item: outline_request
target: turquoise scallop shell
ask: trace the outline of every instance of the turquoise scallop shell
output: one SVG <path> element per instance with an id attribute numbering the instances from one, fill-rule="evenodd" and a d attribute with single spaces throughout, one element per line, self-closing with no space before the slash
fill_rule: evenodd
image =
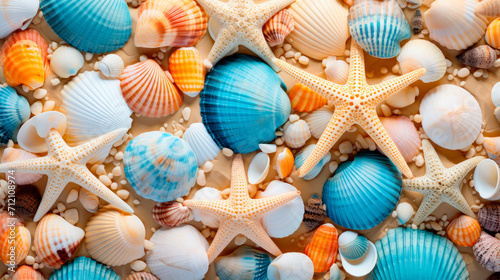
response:
<path id="1" fill-rule="evenodd" d="M 31 114 L 29 102 L 24 97 L 17 94 L 14 88 L 8 86 L 6 87 L 0 87 L 0 146 L 6 145 L 10 139 L 17 141 L 17 134 L 18 130 L 22 123 L 28 120 Z"/>
<path id="2" fill-rule="evenodd" d="M 396 228 L 388 231 L 386 236 L 375 243 L 378 256 L 377 264 L 374 270 L 367 276 L 366 280 L 419 280 L 423 279 L 430 280 L 462 280 L 469 279 L 469 274 L 467 270 L 466 265 L 460 253 L 450 240 L 427 231 L 423 231 L 418 229 L 414 230 L 410 228 Z"/>
<path id="3" fill-rule="evenodd" d="M 111 52 L 118 50 L 128 41 L 131 34 L 131 18 L 128 7 L 125 1 L 121 0 L 42 0 L 40 6 L 45 19 L 51 28 L 60 38 L 81 51 L 99 54 Z"/>
<path id="4" fill-rule="evenodd" d="M 179 197 L 186 195 L 196 182 L 198 167 L 196 156 L 191 148 L 184 140 L 165 132 L 154 131 L 140 134 L 129 142 L 125 151 L 123 160 L 124 164 L 124 171 L 127 179 L 136 192 L 143 197 L 160 202 L 164 202 L 174 200 Z"/>
<path id="5" fill-rule="evenodd" d="M 48 280 L 97 280 L 95 279 L 104 280 L 120 280 L 120 277 L 111 269 L 102 264 L 97 262 L 91 258 L 83 257 L 79 257 L 68 263 L 64 264 L 61 268 L 54 271 Z"/>
<path id="6" fill-rule="evenodd" d="M 325 165 L 329 162 L 331 158 L 331 155 L 332 154 L 328 153 L 302 178 L 306 180 L 311 180 L 315 178 L 321 171 Z M 315 144 L 311 144 L 302 149 L 301 151 L 296 154 L 294 163 L 296 168 L 297 169 L 298 169 L 304 164 L 306 160 L 312 152 L 314 150 Z"/>
<path id="7" fill-rule="evenodd" d="M 341 163 L 333 176 L 327 180 L 324 186 L 322 195 L 324 204 L 326 204 L 327 212 L 328 217 L 340 226 L 356 230 L 363 230 L 372 228 L 380 223 L 389 215 L 390 215 L 396 206 L 402 190 L 402 175 L 391 161 L 385 156 L 378 152 L 362 151 L 355 156 L 353 161 Z"/>
<path id="8" fill-rule="evenodd" d="M 246 246 L 244 246 L 237 249 L 229 255 L 218 258 L 215 262 L 215 268 L 220 279 L 221 280 L 267 280 L 267 270 L 274 258 L 262 251 Z"/>
<path id="9" fill-rule="evenodd" d="M 219 147 L 232 149 L 235 153 L 249 153 L 259 149 L 259 144 L 270 142 L 276 138 L 275 130 L 288 120 L 291 109 L 291 105 L 286 92 L 286 87 L 282 79 L 266 63 L 255 57 L 241 54 L 237 54 L 225 58 L 215 65 L 206 77 L 204 88 L 201 92 L 200 105 L 202 120 L 207 130 Z"/>

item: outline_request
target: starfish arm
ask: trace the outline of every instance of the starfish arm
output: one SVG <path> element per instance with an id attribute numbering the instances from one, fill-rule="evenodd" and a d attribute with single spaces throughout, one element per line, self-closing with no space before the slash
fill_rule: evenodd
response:
<path id="1" fill-rule="evenodd" d="M 49 175 L 53 169 L 57 168 L 57 161 L 49 156 L 45 156 L 47 157 L 43 157 L 11 162 L 5 163 L 0 164 L 0 172 L 8 172 L 15 169 L 15 172 L 24 173 L 35 173 Z"/>
<path id="2" fill-rule="evenodd" d="M 436 174 L 442 174 L 445 172 L 445 168 L 440 160 L 438 155 L 432 145 L 428 140 L 424 139 L 423 141 L 422 139 L 422 145 L 424 156 L 426 168 L 426 174 L 430 176 L 434 176 Z"/>
<path id="3" fill-rule="evenodd" d="M 49 155 L 57 157 L 64 157 L 69 147 L 63 139 L 59 132 L 54 128 L 52 128 L 48 133 L 45 139 L 47 146 L 48 152 L 47 150 L 48 154 Z"/>
<path id="4" fill-rule="evenodd" d="M 248 184 L 247 179 L 245 174 L 245 170 L 243 160 L 241 154 L 236 154 L 234 158 L 232 163 L 231 174 L 231 185 L 229 199 L 239 202 L 243 200 L 250 199 L 247 186 Z"/>
<path id="5" fill-rule="evenodd" d="M 259 16 L 260 22 L 260 24 L 264 24 L 266 22 L 271 18 L 277 13 L 291 4 L 296 0 L 271 0 L 260 4 L 256 5 L 256 9 Z"/>
<path id="6" fill-rule="evenodd" d="M 470 216 L 471 217 L 476 218 L 476 216 L 472 210 L 462 194 L 458 188 L 453 188 L 449 193 L 445 193 L 443 196 L 443 200 L 458 210 L 465 214 Z"/>
<path id="7" fill-rule="evenodd" d="M 111 148 L 111 145 L 124 136 L 128 130 L 127 128 L 122 128 L 108 133 L 79 146 L 73 148 L 71 149 L 75 152 L 70 161 L 84 164 L 96 155 L 106 149 Z"/>
<path id="8" fill-rule="evenodd" d="M 442 201 L 440 196 L 433 193 L 429 193 L 428 195 L 424 195 L 424 197 L 418 209 L 418 210 L 413 219 L 413 224 L 417 225 L 417 226 L 421 224 L 441 203 Z"/>
<path id="9" fill-rule="evenodd" d="M 366 85 L 366 81 L 363 49 L 356 43 L 354 39 L 351 42 L 350 59 L 349 74 L 348 78 L 347 85 L 352 86 Z"/>
<path id="10" fill-rule="evenodd" d="M 229 218 L 230 214 L 230 208 L 226 200 L 202 200 L 191 199 L 183 201 L 183 205 L 193 210 L 198 210 L 203 211 L 220 218 Z"/>
<path id="11" fill-rule="evenodd" d="M 251 225 L 252 229 L 248 232 L 245 232 L 244 235 L 258 245 L 276 257 L 282 254 L 282 252 L 272 240 L 267 233 L 260 222 L 261 221 L 254 221 Z"/>
<path id="12" fill-rule="evenodd" d="M 221 29 L 215 41 L 214 45 L 213 45 L 207 58 L 207 60 L 210 64 L 214 65 L 220 60 L 233 50 L 234 48 L 238 46 L 237 39 L 235 35 L 237 31 L 236 31 L 234 26 L 228 26 Z"/>
<path id="13" fill-rule="evenodd" d="M 251 42 L 244 44 L 249 49 L 256 54 L 262 59 L 277 72 L 279 72 L 280 68 L 276 66 L 273 60 L 275 56 L 265 39 L 261 29 L 260 29 L 255 32 L 251 34 Z"/>
<path id="14" fill-rule="evenodd" d="M 481 162 L 484 158 L 485 157 L 479 156 L 472 158 L 458 164 L 446 170 L 452 175 L 448 177 L 449 183 L 452 184 L 461 183 L 461 182 L 465 176 Z"/>
<path id="15" fill-rule="evenodd" d="M 404 179 L 403 182 L 403 190 L 418 192 L 422 194 L 426 193 L 430 187 L 434 185 L 434 183 L 431 179 L 426 176 L 421 177 L 409 179 Z"/>
<path id="16" fill-rule="evenodd" d="M 378 104 L 390 96 L 398 92 L 419 79 L 423 76 L 426 72 L 425 68 L 418 69 L 398 77 L 389 80 L 378 84 L 369 86 L 375 94 L 373 96 L 373 100 L 375 104 Z"/>
<path id="17" fill-rule="evenodd" d="M 259 218 L 275 209 L 280 207 L 295 199 L 300 195 L 300 191 L 295 191 L 282 194 L 264 198 L 251 200 L 252 205 L 251 209 L 248 213 L 248 215 L 255 216 L 255 218 Z"/>
<path id="18" fill-rule="evenodd" d="M 234 238 L 239 233 L 236 229 L 236 227 L 231 227 L 227 221 L 223 221 L 218 229 L 216 234 L 207 252 L 209 264 L 210 263 L 215 260 L 215 259 Z"/>
<path id="19" fill-rule="evenodd" d="M 231 8 L 225 3 L 219 0 L 196 0 L 208 14 L 209 16 L 214 18 L 215 19 L 220 22 L 224 22 L 227 21 L 227 15 L 230 15 L 232 12 Z"/>
<path id="20" fill-rule="evenodd" d="M 63 176 L 59 176 L 57 171 L 49 177 L 47 184 L 45 189 L 44 194 L 33 220 L 34 222 L 38 222 L 51 208 L 57 200 L 64 189 L 68 182 Z"/>

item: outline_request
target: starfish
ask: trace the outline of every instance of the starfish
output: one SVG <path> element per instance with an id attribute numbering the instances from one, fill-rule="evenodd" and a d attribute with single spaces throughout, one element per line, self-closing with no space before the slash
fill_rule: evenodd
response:
<path id="1" fill-rule="evenodd" d="M 451 168 L 446 169 L 443 165 L 432 145 L 429 141 L 424 139 L 422 142 L 426 168 L 426 175 L 421 177 L 403 180 L 403 190 L 413 191 L 418 192 L 424 195 L 423 199 L 413 220 L 413 224 L 418 225 L 424 221 L 442 202 L 446 202 L 463 213 L 472 217 L 476 217 L 461 192 L 461 185 L 464 178 L 484 157 L 478 156 L 467 160 Z"/>
<path id="2" fill-rule="evenodd" d="M 406 177 L 413 178 L 412 172 L 394 143 L 381 123 L 376 112 L 376 106 L 384 100 L 417 80 L 425 74 L 426 70 L 422 68 L 393 79 L 374 85 L 368 85 L 366 80 L 363 51 L 353 39 L 351 45 L 351 58 L 348 81 L 345 85 L 339 85 L 316 76 L 299 69 L 279 59 L 274 59 L 275 64 L 290 75 L 328 100 L 335 108 L 334 114 L 312 152 L 299 170 L 299 177 L 305 176 L 323 157 L 352 125 L 359 124 L 380 148 Z"/>
<path id="3" fill-rule="evenodd" d="M 209 15 L 219 22 L 221 26 L 215 42 L 206 61 L 209 61 L 208 65 L 214 65 L 237 46 L 242 45 L 246 47 L 263 59 L 267 63 L 276 71 L 280 71 L 272 61 L 275 56 L 265 39 L 262 30 L 263 25 L 278 12 L 296 0 L 271 0 L 261 4 L 256 4 L 251 0 L 230 0 L 226 3 L 216 0 L 196 0 Z"/>
<path id="4" fill-rule="evenodd" d="M 237 154 L 233 161 L 231 173 L 231 185 L 229 198 L 225 200 L 216 200 L 210 201 L 192 199 L 184 201 L 183 205 L 191 209 L 205 211 L 219 218 L 220 220 L 220 226 L 207 252 L 210 263 L 214 260 L 231 241 L 237 234 L 242 234 L 272 254 L 278 256 L 282 254 L 280 250 L 266 232 L 261 223 L 261 218 L 272 210 L 284 205 L 299 196 L 300 192 L 296 191 L 274 196 L 258 199 L 251 199 L 248 192 L 247 183 L 244 166 L 241 154 Z"/>
<path id="5" fill-rule="evenodd" d="M 40 173 L 48 176 L 48 182 L 42 200 L 34 218 L 35 222 L 39 221 L 50 209 L 54 204 L 66 185 L 70 182 L 77 184 L 100 197 L 110 203 L 127 212 L 133 213 L 132 208 L 115 194 L 91 173 L 86 166 L 87 162 L 102 150 L 118 140 L 126 133 L 127 129 L 119 129 L 104 135 L 91 141 L 76 147 L 69 147 L 64 141 L 62 137 L 56 129 L 52 128 L 45 137 L 48 148 L 48 155 L 43 157 L 0 164 L 0 172 L 8 172 L 13 170 L 23 173 Z"/>

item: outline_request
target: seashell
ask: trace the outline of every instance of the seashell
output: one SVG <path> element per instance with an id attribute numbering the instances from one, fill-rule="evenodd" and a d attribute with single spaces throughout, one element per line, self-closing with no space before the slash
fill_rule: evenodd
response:
<path id="1" fill-rule="evenodd" d="M 49 214 L 44 216 L 37 225 L 34 240 L 35 253 L 42 263 L 49 267 L 58 269 L 69 260 L 78 247 L 85 234 L 81 228 L 72 225 L 59 215 L 53 214 Z"/>
<path id="2" fill-rule="evenodd" d="M 486 279 L 488 280 L 499 280 L 500 278 L 500 273 L 498 272 L 496 273 L 495 273 L 491 275 Z"/>
<path id="3" fill-rule="evenodd" d="M 328 152 L 318 163 L 315 167 L 310 170 L 303 178 L 305 180 L 311 180 L 315 178 L 321 171 L 325 165 L 329 162 L 331 158 L 331 154 Z M 297 170 L 303 165 L 307 158 L 312 152 L 316 144 L 312 144 L 307 146 L 297 153 L 295 157 L 295 166 Z"/>
<path id="4" fill-rule="evenodd" d="M 282 44 L 287 36 L 294 28 L 294 21 L 291 13 L 287 9 L 283 9 L 277 13 L 266 22 L 262 28 L 263 33 L 266 40 L 270 47 L 274 47 L 274 46 Z"/>
<path id="5" fill-rule="evenodd" d="M 45 138 L 50 129 L 54 128 L 62 135 L 64 135 L 66 131 L 67 120 L 65 115 L 56 111 L 49 111 L 47 112 L 43 112 L 32 118 L 27 120 L 20 128 L 18 134 L 18 142 L 22 149 L 35 153 L 43 153 L 47 152 L 47 146 Z"/>
<path id="6" fill-rule="evenodd" d="M 26 186 L 19 186 L 16 188 L 15 197 L 16 198 L 14 211 L 16 215 L 22 218 L 29 218 L 34 217 L 42 198 L 39 191 L 35 186 L 28 185 Z M 15 174 L 16 177 L 19 174 Z"/>
<path id="7" fill-rule="evenodd" d="M 206 161 L 214 160 L 221 150 L 214 141 L 203 124 L 204 123 L 192 123 L 182 136 L 182 139 L 186 141 L 193 150 L 197 158 L 198 166 L 202 166 Z"/>
<path id="8" fill-rule="evenodd" d="M 23 226 L 16 226 L 12 229 L 12 225 L 9 230 L 5 231 L 0 238 L 0 259 L 6 266 L 11 267 L 15 267 L 24 260 L 27 256 L 31 246 L 31 235 L 28 229 Z"/>
<path id="9" fill-rule="evenodd" d="M 66 46 L 61 46 L 53 52 L 50 62 L 50 66 L 53 72 L 57 75 L 62 78 L 67 78 L 71 76 L 75 76 L 78 72 L 83 66 L 84 62 L 83 56 L 80 51 L 72 47 Z"/>
<path id="10" fill-rule="evenodd" d="M 339 243 L 340 255 L 344 269 L 351 275 L 357 277 L 365 276 L 372 271 L 377 263 L 377 251 L 375 245 L 365 237 L 354 232 L 350 231 L 345 231 L 340 236 L 338 242 Z"/>
<path id="11" fill-rule="evenodd" d="M 316 231 L 310 243 L 306 245 L 304 252 L 312 261 L 314 265 L 314 272 L 319 273 L 328 271 L 331 265 L 335 263 L 337 258 L 338 242 L 338 235 L 337 230 L 332 224 L 328 223 L 320 226 Z"/>
<path id="12" fill-rule="evenodd" d="M 3 152 L 1 160 L 1 163 L 5 163 L 24 160 L 37 158 L 37 156 L 22 149 L 10 148 L 6 148 Z M 34 183 L 42 178 L 43 174 L 29 173 L 15 173 L 16 184 L 21 185 L 28 185 Z M 6 177 L 8 176 L 6 172 Z"/>
<path id="13" fill-rule="evenodd" d="M 100 200 L 99 202 L 99 197 L 93 193 L 89 191 L 84 188 L 81 188 L 79 192 L 79 200 L 82 205 L 88 212 L 93 213 L 97 212 L 99 208 Z"/>
<path id="14" fill-rule="evenodd" d="M 482 124 L 482 114 L 480 106 L 473 96 L 466 90 L 458 86 L 446 84 L 438 86 L 428 92 L 422 100 L 419 109 L 422 116 L 422 126 L 425 132 L 433 142 L 444 148 L 452 150 L 459 150 L 467 147 L 475 141 L 480 132 Z"/>
<path id="15" fill-rule="evenodd" d="M 308 231 L 312 231 L 313 230 L 323 223 L 324 220 L 327 215 L 324 205 L 318 194 L 313 194 L 308 200 L 305 209 L 303 221 Z"/>
<path id="16" fill-rule="evenodd" d="M 282 151 L 284 152 L 279 153 L 276 162 L 276 168 L 278 175 L 281 179 L 288 177 L 291 173 L 294 166 L 294 157 L 291 151 L 287 148 L 286 148 Z"/>
<path id="17" fill-rule="evenodd" d="M 405 17 L 403 12 L 395 0 L 380 1 L 374 0 L 355 0 L 349 12 L 348 20 L 350 33 L 354 40 L 366 51 L 371 55 L 378 58 L 391 58 L 396 56 L 401 52 L 400 42 L 411 37 L 411 32 L 410 27 Z M 373 28 L 376 24 L 377 28 Z"/>
<path id="18" fill-rule="evenodd" d="M 160 279 L 150 273 L 144 272 L 138 272 L 131 274 L 125 279 L 128 280 L 158 280 Z"/>
<path id="19" fill-rule="evenodd" d="M 493 48 L 497 49 L 500 48 L 500 19 L 496 19 L 490 23 L 487 29 L 485 36 L 486 43 Z M 485 2 L 486 0 L 482 1 Z M 500 4 L 499 7 L 500 9 Z"/>
<path id="20" fill-rule="evenodd" d="M 112 78 L 119 78 L 122 74 L 125 66 L 123 61 L 121 57 L 115 54 L 107 54 L 98 64 L 98 68 L 104 76 Z"/>
<path id="21" fill-rule="evenodd" d="M 42 0 L 40 6 L 45 19 L 52 30 L 63 40 L 83 52 L 96 53 L 101 54 L 115 51 L 123 47 L 128 40 L 131 34 L 131 18 L 127 4 L 120 0 L 98 1 L 62 0 Z"/>
<path id="22" fill-rule="evenodd" d="M 453 219 L 446 229 L 447 234 L 449 239 L 454 243 L 460 246 L 465 246 L 470 247 L 474 245 L 480 237 L 481 233 L 481 226 L 477 220 L 466 215 L 462 215 L 454 219 Z"/>
<path id="23" fill-rule="evenodd" d="M 183 226 L 172 228 L 167 228 L 163 227 L 157 230 L 153 235 L 150 240 L 154 244 L 154 248 L 146 257 L 146 261 L 152 273 L 161 279 L 202 279 L 207 272 L 209 267 L 208 257 L 206 251 L 209 245 L 204 236 L 194 227 L 190 225 L 181 225 Z"/>
<path id="24" fill-rule="evenodd" d="M 493 87 L 491 91 L 491 98 L 493 103 L 496 107 L 500 107 L 500 81 L 493 86 Z"/>
<path id="25" fill-rule="evenodd" d="M 414 9 L 419 8 L 422 4 L 422 0 L 407 0 L 407 7 L 411 9 Z"/>
<path id="26" fill-rule="evenodd" d="M 437 0 L 432 3 L 430 8 L 424 14 L 424 21 L 426 26 L 430 33 L 430 38 L 446 48 L 454 50 L 460 50 L 465 49 L 473 45 L 481 39 L 485 33 L 487 21 L 484 17 L 480 16 L 474 14 L 474 10 L 479 1 L 475 0 Z"/>
<path id="27" fill-rule="evenodd" d="M 403 108 L 415 103 L 415 100 L 418 94 L 417 89 L 416 91 L 414 87 L 408 86 L 385 99 L 385 101 L 389 106 L 397 108 Z M 392 79 L 398 76 L 392 75 L 387 75 L 381 80 L 384 82 L 391 79 Z"/>
<path id="28" fill-rule="evenodd" d="M 264 228 L 270 237 L 279 238 L 288 236 L 294 233 L 299 227 L 302 221 L 304 214 L 304 205 L 301 197 L 299 195 L 298 197 L 284 205 L 271 211 L 264 216 L 261 220 Z M 295 187 L 287 183 L 276 180 L 274 180 L 267 186 L 266 190 L 257 194 L 257 198 L 263 198 L 286 193 L 286 192 L 297 191 Z"/>
<path id="29" fill-rule="evenodd" d="M 154 48 L 165 47 L 186 47 L 195 45 L 204 35 L 207 28 L 208 18 L 205 12 L 197 2 L 193 0 L 174 0 L 170 1 L 156 0 L 148 0 L 147 2 L 143 2 L 139 8 L 138 15 L 137 29 L 135 34 L 134 41 L 136 47 Z"/>
<path id="30" fill-rule="evenodd" d="M 324 185 L 322 197 L 325 204 L 328 216 L 337 224 L 343 227 L 355 230 L 363 230 L 372 228 L 382 222 L 386 217 L 390 215 L 395 208 L 400 196 L 402 188 L 402 175 L 388 158 L 377 152 L 360 151 L 354 158 L 354 161 L 345 162 L 340 164 L 333 177 L 329 178 Z M 370 207 L 376 203 L 377 207 Z"/>
<path id="31" fill-rule="evenodd" d="M 440 49 L 436 45 L 426 40 L 419 39 L 415 40 L 412 40 L 405 44 L 397 58 L 403 75 L 419 68 L 426 68 L 426 73 L 419 79 L 426 83 L 437 81 L 445 75 L 447 66 L 445 57 Z"/>
<path id="32" fill-rule="evenodd" d="M 496 162 L 498 165 L 500 162 L 500 158 L 498 157 L 500 154 L 500 137 L 484 137 L 483 146 L 485 149 L 489 158 Z"/>
<path id="33" fill-rule="evenodd" d="M 488 200 L 496 200 L 500 199 L 500 170 L 498 164 L 494 161 L 490 159 L 485 159 L 480 162 L 476 167 L 474 174 L 474 187 L 481 197 Z"/>
<path id="34" fill-rule="evenodd" d="M 106 265 L 113 266 L 118 266 L 127 264 L 137 259 L 141 258 L 145 255 L 144 250 L 145 228 L 141 220 L 135 215 L 120 211 L 113 207 L 106 206 L 100 209 L 97 213 L 92 216 L 86 225 L 85 230 L 85 235 L 86 247 L 91 257 L 96 260 Z"/>
<path id="35" fill-rule="evenodd" d="M 284 139 L 287 145 L 291 148 L 298 148 L 302 147 L 305 143 L 311 136 L 307 122 L 303 120 L 298 120 L 298 121 L 291 123 L 290 122 L 284 132 Z"/>
<path id="36" fill-rule="evenodd" d="M 22 123 L 28 120 L 31 114 L 29 102 L 25 98 L 17 94 L 15 89 L 9 86 L 5 87 L 0 87 L 0 95 L 3 97 L 0 101 L 0 146 L 4 146 L 8 144 L 9 140 L 17 141 L 18 130 Z"/>
<path id="37" fill-rule="evenodd" d="M 325 73 L 327 80 L 339 84 L 346 84 L 348 79 L 349 70 L 349 66 L 345 61 L 341 60 L 337 60 L 336 58 L 332 57 L 328 57 L 327 63 L 326 64 Z"/>
<path id="38" fill-rule="evenodd" d="M 347 21 L 348 12 L 348 6 L 339 1 L 319 0 L 298 0 L 291 4 L 289 10 L 294 20 L 294 29 L 288 36 L 293 47 L 308 57 L 315 59 L 320 60 L 329 56 L 343 55 L 347 39 L 350 37 Z"/>
<path id="39" fill-rule="evenodd" d="M 333 109 L 327 106 L 325 106 L 321 108 L 312 112 L 306 116 L 305 116 L 304 120 L 307 122 L 311 132 L 311 135 L 316 138 L 319 139 L 323 133 L 331 119 L 333 115 Z"/>
<path id="40" fill-rule="evenodd" d="M 163 226 L 170 227 L 174 227 L 180 225 L 189 221 L 193 219 L 193 215 L 189 209 L 178 202 L 174 201 L 170 201 L 168 202 L 155 205 L 152 211 L 152 216 L 155 221 L 159 224 Z"/>
<path id="41" fill-rule="evenodd" d="M 400 202 L 402 203 L 399 203 L 396 209 L 396 211 L 398 219 L 398 225 L 403 225 L 407 223 L 411 218 L 415 212 L 413 208 L 409 203 L 405 202 Z"/>
<path id="42" fill-rule="evenodd" d="M 412 18 L 411 23 L 413 34 L 418 34 L 422 31 L 423 27 L 423 20 L 422 13 L 420 9 L 417 9 L 415 12 L 414 16 Z"/>
<path id="43" fill-rule="evenodd" d="M 486 45 L 482 45 L 477 47 L 476 47 L 465 52 L 457 56 L 458 60 L 468 66 L 485 69 L 491 68 L 496 60 L 497 56 L 495 50 L 490 47 Z"/>
<path id="44" fill-rule="evenodd" d="M 481 226 L 485 229 L 492 232 L 499 232 L 500 230 L 500 205 L 496 204 L 489 204 L 479 210 L 478 216 L 478 220 Z"/>
<path id="45" fill-rule="evenodd" d="M 271 262 L 267 270 L 267 278 L 270 280 L 290 279 L 297 280 L 309 280 L 313 278 L 314 274 L 314 266 L 311 260 L 307 255 L 300 253 L 286 253 L 279 256 Z"/>
<path id="46" fill-rule="evenodd" d="M 334 263 L 330 268 L 329 273 L 330 273 L 330 277 L 329 280 L 342 280 L 342 273 L 340 269 L 337 264 Z M 345 280 L 345 276 L 344 274 L 344 278 Z"/>
<path id="47" fill-rule="evenodd" d="M 489 271 L 498 272 L 500 271 L 500 240 L 487 234 L 486 232 L 482 231 L 480 237 L 474 245 L 473 247 L 473 251 L 477 261 L 480 264 Z"/>
<path id="48" fill-rule="evenodd" d="M 327 100 L 323 97 L 315 92 L 311 89 L 300 83 L 296 83 L 288 93 L 288 96 L 290 100 L 292 108 L 296 111 L 301 112 L 310 112 L 322 107 L 327 104 Z"/>
<path id="49" fill-rule="evenodd" d="M 183 196 L 195 185 L 198 168 L 195 155 L 193 151 L 185 141 L 166 132 L 153 131 L 141 134 L 130 141 L 126 148 L 123 161 L 125 174 L 127 179 L 136 192 L 143 197 L 160 202 L 170 201 Z"/>
<path id="50" fill-rule="evenodd" d="M 49 280 L 95 280 L 97 275 L 99 276 L 99 280 L 120 280 L 120 278 L 112 269 L 105 266 L 101 264 L 90 258 L 84 257 L 82 256 L 64 265 L 59 269 L 54 271 L 50 276 Z"/>
<path id="51" fill-rule="evenodd" d="M 219 147 L 228 147 L 236 153 L 250 153 L 259 149 L 259 144 L 270 142 L 276 138 L 275 131 L 288 119 L 290 112 L 290 102 L 286 94 L 286 87 L 283 81 L 269 66 L 259 59 L 248 55 L 237 54 L 232 56 L 226 57 L 216 64 L 207 75 L 204 89 L 201 91 L 200 106 L 202 120 L 207 130 Z"/>
<path id="52" fill-rule="evenodd" d="M 10 86 L 14 86 L 25 85 L 31 90 L 37 89 L 43 85 L 45 77 L 44 74 L 44 69 L 42 53 L 37 44 L 32 41 L 26 40 L 21 40 L 16 43 L 10 48 L 5 57 L 3 57 L 4 65 L 4 75 L 7 82 Z"/>
<path id="53" fill-rule="evenodd" d="M 144 116 L 153 118 L 164 117 L 177 111 L 182 104 L 183 96 L 179 93 L 177 89 L 169 79 L 160 66 L 153 60 L 147 60 L 126 67 L 120 78 L 120 86 L 126 102 L 133 111 Z"/>
<path id="54" fill-rule="evenodd" d="M 450 279 L 465 280 L 469 278 L 469 273 L 461 255 L 453 243 L 445 238 L 430 232 L 417 229 L 399 227 L 388 231 L 386 236 L 375 243 L 378 259 L 375 269 L 365 278 L 368 280 L 389 280 L 404 279 L 408 277 L 415 279 Z"/>
<path id="55" fill-rule="evenodd" d="M 261 152 L 256 154 L 252 160 L 250 165 L 248 169 L 248 179 L 250 184 L 258 184 L 262 182 L 267 177 L 269 170 L 270 163 L 270 159 L 269 155 L 263 152 Z"/>
<path id="56" fill-rule="evenodd" d="M 33 18 L 37 14 L 39 6 L 39 1 L 35 0 L 1 0 L 0 5 L 3 7 L 0 11 L 0 39 L 6 38 L 9 34 L 18 29 L 22 29 L 23 30 L 27 28 L 31 22 Z"/>
<path id="57" fill-rule="evenodd" d="M 478 15 L 481 15 L 487 17 L 496 17 L 500 16 L 500 2 L 497 0 L 482 0 L 475 8 L 474 12 Z"/>
<path id="58" fill-rule="evenodd" d="M 185 94 L 191 97 L 197 96 L 204 86 L 205 79 L 203 61 L 201 56 L 197 49 L 193 47 L 188 47 L 186 48 L 180 48 L 172 53 L 169 59 L 169 70 L 177 87 Z"/>
<path id="59" fill-rule="evenodd" d="M 18 268 L 14 274 L 12 276 L 11 280 L 45 280 L 45 279 L 42 273 L 34 269 L 30 266 L 26 265 L 22 265 L 22 266 Z"/>
<path id="60" fill-rule="evenodd" d="M 0 212 L 0 237 L 3 236 L 4 233 L 9 230 L 11 225 L 12 225 L 11 222 L 14 222 L 14 225 L 17 226 L 24 226 L 24 221 L 23 223 L 22 219 L 18 219 L 14 218 L 7 213 L 7 211 L 4 211 Z"/>
<path id="61" fill-rule="evenodd" d="M 195 221 L 201 221 L 205 225 L 212 228 L 218 228 L 220 224 L 220 221 L 218 217 L 210 214 L 210 213 L 203 211 L 195 210 L 193 209 L 192 211 Z M 197 191 L 192 199 L 203 200 L 219 200 L 223 198 L 219 190 L 211 187 L 204 187 Z"/>
<path id="62" fill-rule="evenodd" d="M 398 149 L 401 153 L 406 162 L 411 162 L 414 157 L 419 155 L 422 144 L 420 136 L 415 126 L 409 118 L 405 116 L 395 116 L 391 117 L 381 117 L 380 120 L 383 126 L 386 130 Z"/>
<path id="63" fill-rule="evenodd" d="M 247 246 L 243 246 L 238 248 L 230 254 L 219 258 L 214 262 L 216 271 L 218 276 L 221 280 L 244 279 L 265 279 L 268 272 L 268 267 L 274 259 L 270 255 L 264 252 Z"/>

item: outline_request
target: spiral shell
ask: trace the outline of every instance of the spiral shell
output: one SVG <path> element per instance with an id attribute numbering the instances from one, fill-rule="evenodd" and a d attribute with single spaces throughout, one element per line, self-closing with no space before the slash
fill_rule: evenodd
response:
<path id="1" fill-rule="evenodd" d="M 294 22 L 293 18 L 291 14 L 287 9 L 283 9 L 267 21 L 263 27 L 263 31 L 264 37 L 269 45 L 272 47 L 283 43 L 285 38 L 294 28 Z"/>
<path id="2" fill-rule="evenodd" d="M 481 233 L 481 226 L 477 220 L 466 215 L 462 215 L 451 221 L 447 228 L 446 232 L 450 240 L 456 244 L 460 246 L 465 246 L 469 247 L 474 245 L 480 237 Z"/>
<path id="3" fill-rule="evenodd" d="M 468 66 L 485 69 L 491 68 L 496 60 L 497 56 L 495 50 L 490 47 L 486 45 L 482 45 L 477 47 L 476 47 L 465 52 L 457 56 L 458 60 Z"/>
<path id="4" fill-rule="evenodd" d="M 323 223 L 324 220 L 327 215 L 324 204 L 318 194 L 313 194 L 308 200 L 305 209 L 304 218 L 303 220 L 306 227 L 309 231 L 313 230 Z"/>
<path id="5" fill-rule="evenodd" d="M 28 184 L 27 186 L 18 186 L 16 190 L 16 206 L 14 210 L 17 216 L 24 218 L 34 217 L 42 198 L 37 188 Z"/>
<path id="6" fill-rule="evenodd" d="M 310 112 L 322 107 L 327 104 L 327 100 L 323 97 L 315 92 L 311 89 L 300 83 L 296 83 L 288 93 L 289 98 L 293 109 L 299 112 Z"/>
<path id="7" fill-rule="evenodd" d="M 173 227 L 180 225 L 189 221 L 193 219 L 193 216 L 190 210 L 181 203 L 174 201 L 164 203 L 156 204 L 152 211 L 152 216 L 155 221 L 162 226 Z"/>

